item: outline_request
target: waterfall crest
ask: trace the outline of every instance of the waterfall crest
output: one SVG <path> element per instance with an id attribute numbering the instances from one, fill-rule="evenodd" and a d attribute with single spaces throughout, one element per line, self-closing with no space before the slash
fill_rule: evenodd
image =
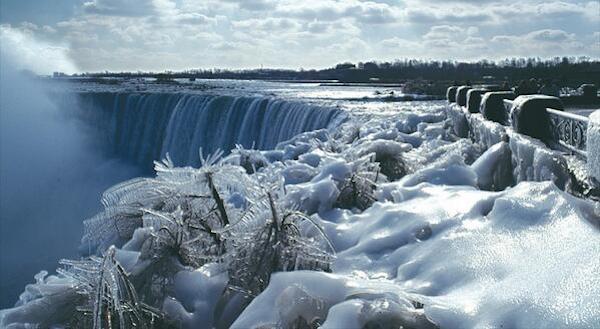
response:
<path id="1" fill-rule="evenodd" d="M 177 166 L 199 166 L 198 152 L 201 147 L 205 155 L 220 149 L 228 153 L 238 143 L 246 148 L 265 149 L 272 149 L 280 142 L 287 140 L 302 132 L 331 127 L 342 112 L 341 110 L 300 102 L 264 97 L 206 95 L 165 93 L 80 93 L 78 99 L 81 119 L 93 125 L 97 130 L 103 144 L 107 146 L 109 151 L 149 169 L 152 165 L 152 161 L 164 157 L 168 153 Z"/>

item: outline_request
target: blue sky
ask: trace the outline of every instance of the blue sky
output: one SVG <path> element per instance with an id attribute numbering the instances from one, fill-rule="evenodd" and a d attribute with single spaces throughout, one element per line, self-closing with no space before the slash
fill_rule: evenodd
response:
<path id="1" fill-rule="evenodd" d="M 422 0 L 339 1 L 333 0 L 150 0 L 146 1 L 128 0 L 2 0 L 0 4 L 1 44 L 3 52 L 19 59 L 22 65 L 40 71 L 59 69 L 67 71 L 133 70 L 178 70 L 190 68 L 253 68 L 257 67 L 316 68 L 331 66 L 343 61 L 389 60 L 407 58 L 472 60 L 501 58 L 517 56 L 583 56 L 600 57 L 600 1 L 566 1 Z"/>

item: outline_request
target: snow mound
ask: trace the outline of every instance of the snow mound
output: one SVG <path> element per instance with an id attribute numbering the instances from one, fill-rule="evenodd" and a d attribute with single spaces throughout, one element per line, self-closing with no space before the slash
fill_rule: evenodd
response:
<path id="1" fill-rule="evenodd" d="M 417 309 L 405 293 L 391 282 L 376 282 L 357 278 L 312 272 L 298 271 L 300 272 L 274 274 L 267 290 L 253 301 L 241 316 L 234 323 L 231 328 L 241 328 L 278 327 L 289 328 L 296 327 L 300 324 L 311 326 L 319 325 L 320 328 L 347 328 L 386 327 L 435 328 L 424 316 L 422 309 Z"/>
<path id="2" fill-rule="evenodd" d="M 328 223 L 326 227 L 338 252 L 333 272 L 355 277 L 357 270 L 375 282 L 382 279 L 393 281 L 412 297 L 425 305 L 425 314 L 433 322 L 444 328 L 533 328 L 593 328 L 600 318 L 600 277 L 594 274 L 600 272 L 600 236 L 598 232 L 600 213 L 598 206 L 567 195 L 550 182 L 536 183 L 525 182 L 503 192 L 485 192 L 463 186 L 441 186 L 425 183 L 415 187 L 406 188 L 398 184 L 391 192 L 394 202 L 378 202 L 361 214 L 353 215 L 335 213 L 323 218 Z"/>

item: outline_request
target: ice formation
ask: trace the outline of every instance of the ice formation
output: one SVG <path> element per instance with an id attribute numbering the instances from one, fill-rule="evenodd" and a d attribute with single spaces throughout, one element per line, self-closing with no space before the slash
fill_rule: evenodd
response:
<path id="1" fill-rule="evenodd" d="M 238 147 L 222 159 L 206 158 L 199 169 L 178 167 L 168 159 L 157 164 L 157 177 L 132 180 L 109 189 L 102 200 L 106 210 L 87 222 L 82 246 L 94 255 L 90 260 L 64 261 L 65 266 L 57 275 L 38 274 L 36 283 L 27 286 L 15 308 L 0 311 L 0 326 L 11 328 L 65 324 L 64 309 L 83 310 L 95 299 L 80 286 L 90 280 L 74 275 L 73 268 L 96 268 L 109 256 L 109 274 L 122 267 L 125 278 L 115 275 L 106 282 L 93 275 L 92 288 L 115 281 L 104 292 L 106 306 L 126 322 L 133 315 L 161 325 L 185 328 L 263 328 L 268 327 L 379 328 L 591 328 L 600 323 L 600 234 L 600 205 L 574 197 L 562 191 L 561 164 L 551 151 L 539 150 L 535 140 L 512 134 L 473 115 L 470 134 L 477 134 L 476 143 L 456 136 L 447 122 L 444 107 L 430 104 L 410 106 L 411 111 L 357 115 L 333 129 L 305 132 L 264 151 Z M 133 284 L 136 298 L 111 299 L 129 285 Z M 283 129 L 277 138 L 267 139 L 270 143 L 289 137 Z"/>
<path id="2" fill-rule="evenodd" d="M 589 126 L 587 132 L 587 142 L 588 170 L 595 179 L 600 182 L 600 111 L 594 111 L 589 117 Z"/>

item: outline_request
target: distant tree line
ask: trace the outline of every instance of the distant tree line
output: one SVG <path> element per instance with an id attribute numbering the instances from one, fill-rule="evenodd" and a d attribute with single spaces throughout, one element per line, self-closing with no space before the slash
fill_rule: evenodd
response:
<path id="1" fill-rule="evenodd" d="M 365 83 L 369 82 L 390 83 L 403 83 L 407 81 L 421 80 L 432 82 L 446 82 L 457 81 L 461 83 L 466 81 L 475 82 L 506 82 L 514 84 L 518 81 L 531 78 L 550 79 L 563 86 L 576 85 L 583 82 L 600 84 L 600 60 L 586 57 L 556 57 L 551 59 L 529 58 L 513 58 L 496 61 L 482 60 L 475 62 L 443 61 L 410 59 L 398 60 L 391 62 L 380 62 L 374 61 L 354 63 L 347 62 L 338 64 L 334 67 L 316 70 L 262 69 L 231 70 L 225 69 L 197 69 L 178 72 L 167 71 L 161 72 L 116 72 L 84 73 L 75 76 L 92 77 L 153 77 L 160 80 L 170 80 L 178 78 L 201 79 L 242 79 L 308 81 L 322 81 L 333 80 L 343 83 Z"/>

